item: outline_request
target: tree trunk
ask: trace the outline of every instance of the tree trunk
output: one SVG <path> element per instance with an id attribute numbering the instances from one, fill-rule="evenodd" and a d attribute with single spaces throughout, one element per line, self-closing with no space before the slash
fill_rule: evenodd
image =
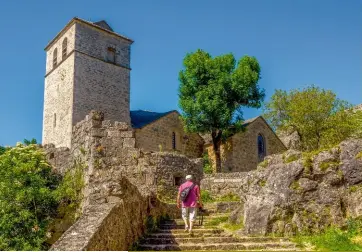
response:
<path id="1" fill-rule="evenodd" d="M 222 171 L 221 168 L 221 152 L 220 154 L 221 139 L 222 131 L 218 130 L 220 131 L 212 131 L 212 136 L 213 146 L 213 150 L 215 154 L 215 155 L 216 173 L 220 173 Z"/>

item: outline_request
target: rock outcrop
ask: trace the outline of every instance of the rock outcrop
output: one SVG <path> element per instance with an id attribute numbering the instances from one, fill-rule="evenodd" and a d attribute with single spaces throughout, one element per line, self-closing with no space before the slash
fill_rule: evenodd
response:
<path id="1" fill-rule="evenodd" d="M 267 156 L 264 167 L 259 166 L 259 170 L 251 172 L 244 177 L 244 181 L 241 185 L 239 192 L 244 200 L 244 233 L 252 235 L 265 235 L 271 233 L 283 235 L 291 235 L 299 233 L 317 232 L 330 225 L 343 226 L 349 217 L 355 218 L 362 215 L 362 161 L 361 157 L 362 147 L 362 139 L 344 141 L 337 147 L 312 155 L 290 150 L 282 155 Z"/>

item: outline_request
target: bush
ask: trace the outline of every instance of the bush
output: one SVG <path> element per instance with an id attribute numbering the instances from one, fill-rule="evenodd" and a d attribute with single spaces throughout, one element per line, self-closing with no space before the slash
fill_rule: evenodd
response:
<path id="1" fill-rule="evenodd" d="M 48 246 L 45 241 L 49 238 L 50 233 L 47 234 L 48 226 L 54 219 L 60 215 L 72 216 L 74 220 L 77 216 L 77 209 L 82 199 L 81 192 L 84 185 L 83 176 L 83 166 L 80 162 L 76 162 L 65 175 L 63 179 L 58 175 L 52 172 L 51 166 L 47 162 L 42 149 L 37 146 L 35 140 L 30 141 L 24 140 L 24 144 L 19 144 L 15 147 L 11 148 L 7 147 L 0 157 L 0 250 L 46 250 Z"/>
<path id="2" fill-rule="evenodd" d="M 362 233 L 362 219 L 348 219 L 346 230 L 342 230 L 338 228 L 334 227 L 329 227 L 321 234 L 310 236 L 300 236 L 295 238 L 295 240 L 299 245 L 303 245 L 307 243 L 312 244 L 316 248 L 320 250 L 343 251 L 362 251 L 362 245 L 358 244 L 359 243 L 354 242 L 354 238 Z"/>
<path id="3" fill-rule="evenodd" d="M 7 149 L 0 157 L 0 204 L 1 208 L 0 215 L 0 250 L 43 250 L 47 248 L 43 245 L 46 238 L 46 229 L 49 222 L 56 214 L 58 204 L 54 192 L 59 182 L 59 177 L 52 173 L 51 168 L 46 161 L 44 153 L 34 144 L 27 145 L 18 144 L 16 147 Z"/>
<path id="4" fill-rule="evenodd" d="M 82 201 L 83 197 L 82 191 L 84 186 L 84 179 L 83 175 L 84 169 L 84 165 L 80 160 L 76 160 L 73 165 L 65 174 L 61 182 L 58 187 L 54 192 L 56 200 L 60 203 L 58 210 L 59 214 L 62 216 L 66 215 L 74 221 L 78 218 L 80 214 L 79 212 L 79 207 Z"/>
<path id="5" fill-rule="evenodd" d="M 213 172 L 212 166 L 207 152 L 206 151 L 203 155 L 203 170 L 205 174 L 212 174 Z"/>
<path id="6" fill-rule="evenodd" d="M 209 191 L 205 190 L 201 190 L 201 198 L 203 203 L 207 203 L 214 202 L 214 200 L 211 195 Z"/>

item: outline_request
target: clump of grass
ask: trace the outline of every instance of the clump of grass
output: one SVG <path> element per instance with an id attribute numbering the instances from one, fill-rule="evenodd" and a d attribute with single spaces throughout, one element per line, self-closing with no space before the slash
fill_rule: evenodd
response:
<path id="1" fill-rule="evenodd" d="M 222 223 L 223 223 L 227 222 L 229 217 L 227 216 L 222 216 L 220 217 L 216 217 L 212 218 L 209 222 L 205 223 L 205 226 L 217 226 L 221 224 Z"/>
<path id="2" fill-rule="evenodd" d="M 263 168 L 265 168 L 269 165 L 269 161 L 267 160 L 265 160 L 263 161 L 257 165 Z"/>
<path id="3" fill-rule="evenodd" d="M 266 180 L 263 179 L 259 181 L 258 184 L 259 186 L 264 187 L 266 184 Z"/>
<path id="4" fill-rule="evenodd" d="M 302 247 L 306 247 L 306 245 L 310 244 L 319 250 L 336 251 L 362 251 L 362 243 L 360 243 L 360 239 L 362 231 L 362 221 L 357 219 L 351 219 L 347 221 L 347 226 L 346 230 L 342 230 L 336 227 L 330 227 L 320 234 L 305 236 L 298 236 L 293 239 L 297 244 Z"/>
<path id="5" fill-rule="evenodd" d="M 294 161 L 298 160 L 298 156 L 294 154 L 290 155 L 289 156 L 284 158 L 284 163 L 290 163 Z"/>
<path id="6" fill-rule="evenodd" d="M 242 222 L 238 224 L 234 224 L 228 223 L 224 224 L 223 227 L 224 228 L 231 231 L 236 231 L 242 229 L 244 226 Z"/>
<path id="7" fill-rule="evenodd" d="M 361 151 L 356 155 L 356 159 L 362 159 L 362 151 Z"/>
<path id="8" fill-rule="evenodd" d="M 357 191 L 362 189 L 362 186 L 360 185 L 355 185 L 350 187 L 349 188 L 349 192 L 353 193 L 351 192 L 357 192 Z"/>
<path id="9" fill-rule="evenodd" d="M 237 195 L 232 193 L 228 193 L 228 194 L 222 196 L 216 199 L 218 200 L 215 201 L 222 202 L 229 202 L 234 201 L 232 202 L 236 201 L 240 201 L 240 196 Z"/>
<path id="10" fill-rule="evenodd" d="M 290 188 L 297 191 L 300 190 L 301 190 L 301 189 L 300 185 L 298 181 L 292 181 L 294 182 L 290 185 L 289 189 Z"/>
<path id="11" fill-rule="evenodd" d="M 323 162 L 320 164 L 319 165 L 319 169 L 320 167 L 321 171 L 326 172 L 324 171 L 328 170 L 328 168 L 333 167 L 337 167 L 339 166 L 339 162 L 335 161 L 331 161 L 327 162 Z"/>
<path id="12" fill-rule="evenodd" d="M 201 198 L 203 203 L 208 203 L 215 202 L 215 199 L 212 197 L 210 192 L 206 190 L 201 190 Z"/>

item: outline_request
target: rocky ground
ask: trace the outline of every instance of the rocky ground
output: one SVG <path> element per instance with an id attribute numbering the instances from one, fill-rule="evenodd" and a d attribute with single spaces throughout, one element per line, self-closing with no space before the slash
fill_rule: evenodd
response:
<path id="1" fill-rule="evenodd" d="M 244 204 L 234 211 L 231 219 L 235 221 L 242 219 L 245 227 L 240 233 L 244 235 L 263 235 L 274 234 L 286 236 L 319 232 L 329 225 L 343 226 L 349 218 L 356 218 L 362 216 L 362 139 L 344 141 L 338 146 L 324 151 L 312 153 L 306 153 L 290 150 L 283 154 L 270 156 L 258 166 L 258 170 L 248 173 L 241 184 L 240 193 Z"/>

